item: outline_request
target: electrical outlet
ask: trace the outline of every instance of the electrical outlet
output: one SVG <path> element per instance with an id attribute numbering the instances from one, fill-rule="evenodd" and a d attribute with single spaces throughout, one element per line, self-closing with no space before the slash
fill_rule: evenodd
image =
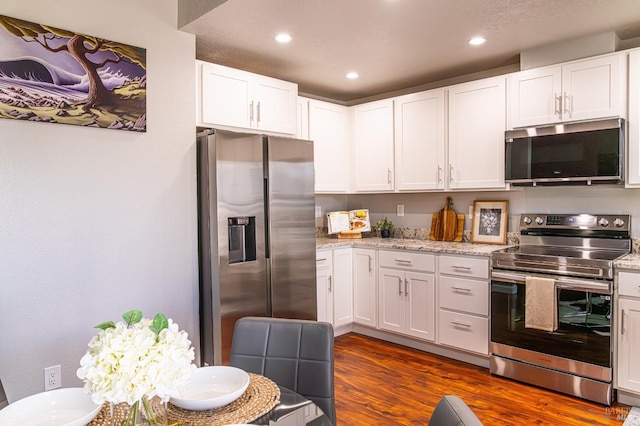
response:
<path id="1" fill-rule="evenodd" d="M 317 218 L 321 218 L 322 216 L 322 206 L 316 205 L 315 208 L 315 217 Z"/>
<path id="2" fill-rule="evenodd" d="M 397 207 L 397 216 L 401 217 L 404 216 L 404 205 L 400 204 L 398 204 Z"/>
<path id="3" fill-rule="evenodd" d="M 59 388 L 61 387 L 61 365 L 56 365 L 54 366 L 48 367 L 44 369 L 44 390 L 47 391 Z"/>

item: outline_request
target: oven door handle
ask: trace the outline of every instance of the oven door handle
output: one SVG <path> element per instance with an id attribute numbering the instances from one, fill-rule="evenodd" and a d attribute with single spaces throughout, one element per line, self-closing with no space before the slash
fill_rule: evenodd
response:
<path id="1" fill-rule="evenodd" d="M 610 283 L 599 282 L 554 276 L 548 277 L 555 280 L 555 287 L 558 288 L 582 291 L 587 291 L 608 294 L 612 294 Z M 491 276 L 492 280 L 496 279 L 502 281 L 519 284 L 524 284 L 526 280 L 527 275 L 523 274 L 492 271 Z"/>

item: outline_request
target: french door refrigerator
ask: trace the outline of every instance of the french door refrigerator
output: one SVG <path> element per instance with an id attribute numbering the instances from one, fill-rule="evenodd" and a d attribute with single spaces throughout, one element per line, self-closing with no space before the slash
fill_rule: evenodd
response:
<path id="1" fill-rule="evenodd" d="M 233 328 L 237 319 L 247 316 L 267 316 L 317 320 L 315 262 L 315 212 L 313 142 L 305 140 L 217 130 L 207 130 L 197 134 L 199 261 L 200 285 L 200 344 L 202 365 L 228 364 Z"/>

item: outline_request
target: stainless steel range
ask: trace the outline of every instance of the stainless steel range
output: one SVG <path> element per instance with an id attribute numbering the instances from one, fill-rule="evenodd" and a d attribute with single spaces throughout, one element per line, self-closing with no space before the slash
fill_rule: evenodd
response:
<path id="1" fill-rule="evenodd" d="M 520 221 L 520 246 L 497 251 L 492 254 L 491 288 L 491 344 L 490 369 L 492 374 L 500 375 L 608 405 L 614 402 L 612 356 L 613 275 L 613 261 L 631 252 L 630 215 L 551 214 L 522 214 Z"/>

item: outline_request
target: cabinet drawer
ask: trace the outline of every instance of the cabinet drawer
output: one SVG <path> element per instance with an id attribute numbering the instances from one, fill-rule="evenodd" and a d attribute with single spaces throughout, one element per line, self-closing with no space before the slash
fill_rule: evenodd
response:
<path id="1" fill-rule="evenodd" d="M 488 301 L 489 289 L 488 281 L 474 280 L 462 278 L 445 276 L 439 277 L 439 295 L 440 307 L 459 311 L 463 311 L 479 315 L 487 316 L 489 303 Z"/>
<path id="2" fill-rule="evenodd" d="M 480 257 L 469 257 L 449 256 L 443 255 L 439 257 L 439 270 L 440 274 L 447 274 L 470 277 L 481 278 L 487 279 L 489 275 L 489 262 L 488 258 Z"/>
<path id="3" fill-rule="evenodd" d="M 618 292 L 619 296 L 640 297 L 640 273 L 619 272 L 618 279 Z"/>
<path id="4" fill-rule="evenodd" d="M 440 308 L 438 326 L 440 343 L 469 351 L 479 353 L 484 355 L 488 355 L 488 319 L 481 317 L 448 311 Z"/>
<path id="5" fill-rule="evenodd" d="M 401 268 L 407 270 L 416 270 L 429 272 L 433 272 L 435 269 L 435 256 L 432 254 L 419 253 L 399 251 L 378 251 L 379 267 Z"/>
<path id="6" fill-rule="evenodd" d="M 317 251 L 316 254 L 316 269 L 322 269 L 331 268 L 332 266 L 332 251 L 330 250 L 325 250 L 323 251 Z"/>

